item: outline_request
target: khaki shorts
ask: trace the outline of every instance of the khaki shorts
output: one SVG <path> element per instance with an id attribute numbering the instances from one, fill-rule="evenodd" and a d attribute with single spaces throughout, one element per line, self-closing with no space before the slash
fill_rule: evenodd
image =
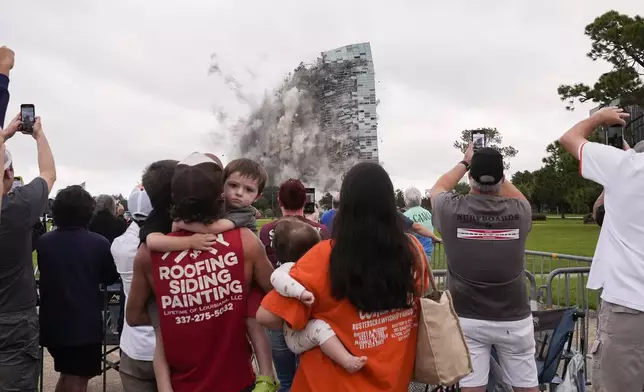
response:
<path id="1" fill-rule="evenodd" d="M 595 392 L 642 391 L 644 386 L 644 312 L 617 305 L 604 301 L 601 306 L 597 335 L 597 339 L 592 346 L 590 352 L 593 356 L 591 386 Z"/>
<path id="2" fill-rule="evenodd" d="M 119 370 L 122 382 L 124 392 L 157 392 L 157 386 L 152 361 L 140 361 L 129 357 L 125 352 L 121 351 L 121 360 Z"/>

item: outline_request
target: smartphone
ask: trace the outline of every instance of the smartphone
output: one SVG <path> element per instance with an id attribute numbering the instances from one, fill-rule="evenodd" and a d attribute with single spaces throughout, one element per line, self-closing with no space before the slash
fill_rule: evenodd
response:
<path id="1" fill-rule="evenodd" d="M 620 149 L 624 149 L 624 129 L 622 125 L 616 125 L 609 127 L 606 131 L 606 139 L 605 137 L 606 144 L 614 147 Z"/>
<path id="2" fill-rule="evenodd" d="M 24 183 L 22 177 L 18 176 L 14 176 L 14 180 L 12 184 L 11 190 L 15 190 L 14 189 L 24 185 Z"/>
<path id="3" fill-rule="evenodd" d="M 315 188 L 306 188 L 306 203 L 304 207 L 304 213 L 307 214 L 311 214 L 315 212 Z"/>
<path id="4" fill-rule="evenodd" d="M 472 141 L 473 147 L 475 152 L 482 148 L 486 147 L 486 135 L 484 131 L 478 131 L 474 130 L 476 131 L 472 131 Z"/>
<path id="5" fill-rule="evenodd" d="M 35 106 L 32 104 L 22 104 L 20 110 L 21 120 L 22 122 L 20 131 L 24 133 L 28 133 L 29 134 L 33 133 L 33 126 L 35 122 Z"/>

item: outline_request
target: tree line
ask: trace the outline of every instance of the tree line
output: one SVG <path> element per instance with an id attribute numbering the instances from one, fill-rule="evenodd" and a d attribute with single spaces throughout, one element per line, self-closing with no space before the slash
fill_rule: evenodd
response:
<path id="1" fill-rule="evenodd" d="M 597 81 L 592 85 L 581 83 L 561 84 L 556 91 L 568 110 L 574 110 L 576 102 L 593 102 L 599 105 L 607 105 L 616 103 L 627 108 L 644 107 L 644 19 L 638 15 L 633 17 L 611 10 L 599 16 L 591 23 L 586 26 L 584 32 L 591 42 L 591 48 L 587 55 L 592 61 L 602 60 L 610 66 L 609 70 L 598 77 Z M 563 216 L 567 213 L 585 214 L 590 212 L 595 201 L 601 192 L 601 186 L 579 176 L 579 165 L 576 159 L 568 153 L 555 141 L 546 147 L 546 156 L 542 159 L 543 167 L 533 171 L 516 171 L 509 180 L 530 200 L 534 212 L 557 212 Z M 454 147 L 462 152 L 466 151 L 473 131 L 485 131 L 488 146 L 497 149 L 504 157 L 506 169 L 509 169 L 510 160 L 518 154 L 518 150 L 511 146 L 503 146 L 503 139 L 500 131 L 493 127 L 485 127 L 476 129 L 462 130 L 459 140 L 454 142 Z M 278 186 L 268 186 L 254 205 L 267 217 L 280 216 L 277 198 Z M 332 205 L 332 194 L 326 193 L 317 201 L 321 212 L 330 209 Z M 404 208 L 403 190 L 397 188 L 395 193 L 397 207 Z M 455 187 L 454 192 L 461 194 L 469 193 L 469 184 L 462 182 Z M 426 197 L 421 200 L 424 208 L 431 209 L 430 201 Z M 602 142 L 603 136 L 599 131 L 593 140 Z M 635 135 L 635 129 L 625 129 L 625 135 Z M 640 127 L 644 121 L 639 121 Z"/>

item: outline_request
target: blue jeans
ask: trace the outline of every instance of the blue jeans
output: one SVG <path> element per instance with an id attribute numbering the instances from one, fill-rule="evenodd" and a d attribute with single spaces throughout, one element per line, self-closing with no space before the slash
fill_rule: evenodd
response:
<path id="1" fill-rule="evenodd" d="M 278 379 L 280 383 L 280 387 L 279 392 L 290 392 L 291 387 L 298 364 L 298 357 L 287 347 L 284 337 L 283 330 L 278 330 L 266 329 L 270 339 L 272 350 L 272 355 Z"/>

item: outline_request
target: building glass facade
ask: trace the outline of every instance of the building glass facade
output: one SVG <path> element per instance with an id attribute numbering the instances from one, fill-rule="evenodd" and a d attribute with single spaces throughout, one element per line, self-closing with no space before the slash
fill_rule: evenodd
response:
<path id="1" fill-rule="evenodd" d="M 343 156 L 355 158 L 359 161 L 369 161 L 379 163 L 378 144 L 378 122 L 376 109 L 377 105 L 375 86 L 375 76 L 371 48 L 369 43 L 358 43 L 323 52 L 321 62 L 326 65 L 326 69 L 332 70 L 333 83 L 329 83 L 325 88 L 322 109 L 324 117 L 334 117 L 336 121 L 331 121 L 326 123 L 348 133 L 353 143 L 347 144 Z M 348 164 L 355 159 L 347 159 Z M 329 130 L 334 134 L 338 130 Z"/>

